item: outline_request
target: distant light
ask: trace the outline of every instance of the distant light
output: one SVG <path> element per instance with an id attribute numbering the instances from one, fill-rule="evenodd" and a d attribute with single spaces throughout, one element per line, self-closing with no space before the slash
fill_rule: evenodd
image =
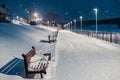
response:
<path id="1" fill-rule="evenodd" d="M 84 17 L 80 16 L 80 20 L 81 19 Z"/>
<path id="2" fill-rule="evenodd" d="M 76 19 L 74 19 L 74 22 L 76 22 Z"/>
<path id="3" fill-rule="evenodd" d="M 21 18 L 20 16 L 20 20 L 23 20 L 22 16 Z"/>
<path id="4" fill-rule="evenodd" d="M 65 12 L 65 15 L 68 15 L 68 12 Z"/>
<path id="5" fill-rule="evenodd" d="M 33 17 L 38 17 L 38 13 L 35 12 L 33 15 L 35 16 Z"/>
<path id="6" fill-rule="evenodd" d="M 27 9 L 24 10 L 27 11 Z"/>
<path id="7" fill-rule="evenodd" d="M 40 18 L 39 17 L 39 21 L 42 21 L 44 19 Z"/>
<path id="8" fill-rule="evenodd" d="M 46 22 L 49 24 L 49 21 Z"/>
<path id="9" fill-rule="evenodd" d="M 97 8 L 96 8 L 93 9 L 97 14 L 98 10 Z"/>
<path id="10" fill-rule="evenodd" d="M 24 5 L 22 4 L 18 5 L 21 7 Z"/>
<path id="11" fill-rule="evenodd" d="M 104 12 L 108 13 L 111 11 L 107 10 Z"/>
<path id="12" fill-rule="evenodd" d="M 28 13 L 29 13 L 29 11 L 25 12 Z"/>
<path id="13" fill-rule="evenodd" d="M 17 20 L 19 19 L 19 16 L 16 16 Z"/>

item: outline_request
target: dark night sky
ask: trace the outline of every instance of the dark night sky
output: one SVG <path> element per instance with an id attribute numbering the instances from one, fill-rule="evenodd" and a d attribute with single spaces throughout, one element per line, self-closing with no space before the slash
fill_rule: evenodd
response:
<path id="1" fill-rule="evenodd" d="M 21 16 L 26 17 L 27 13 L 27 11 L 38 11 L 41 15 L 41 16 L 49 12 L 53 12 L 59 14 L 61 16 L 62 20 L 66 21 L 70 21 L 74 19 L 74 18 L 78 18 L 81 14 L 84 18 L 85 19 L 94 19 L 94 15 L 93 8 L 98 8 L 99 10 L 99 11 L 98 15 L 99 19 L 110 18 L 120 17 L 120 0 L 0 0 L 0 3 L 3 4 L 3 3 L 7 4 L 7 8 L 8 6 L 10 11 L 11 9 L 11 14 L 12 12 L 14 16 L 20 15 L 18 16 Z"/>

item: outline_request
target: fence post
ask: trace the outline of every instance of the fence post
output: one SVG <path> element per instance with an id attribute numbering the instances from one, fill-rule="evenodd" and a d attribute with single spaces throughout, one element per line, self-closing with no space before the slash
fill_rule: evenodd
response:
<path id="1" fill-rule="evenodd" d="M 48 42 L 51 43 L 50 39 L 50 35 L 48 35 Z"/>

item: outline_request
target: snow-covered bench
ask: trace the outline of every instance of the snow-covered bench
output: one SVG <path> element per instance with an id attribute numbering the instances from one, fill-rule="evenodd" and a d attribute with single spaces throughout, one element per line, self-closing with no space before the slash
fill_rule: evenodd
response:
<path id="1" fill-rule="evenodd" d="M 26 54 L 22 54 L 22 55 L 24 59 L 24 63 L 26 76 L 28 79 L 28 74 L 33 74 L 40 73 L 41 77 L 42 78 L 43 78 L 43 74 L 46 74 L 47 73 L 46 70 L 48 66 L 48 63 L 51 58 L 51 54 L 49 53 L 45 53 L 41 58 L 40 56 L 38 57 L 35 56 L 36 52 L 34 47 L 32 47 L 32 49 L 25 55 Z"/>
<path id="2" fill-rule="evenodd" d="M 48 39 L 49 43 L 54 42 L 55 42 L 58 34 L 58 30 L 52 33 L 53 34 L 48 35 Z"/>

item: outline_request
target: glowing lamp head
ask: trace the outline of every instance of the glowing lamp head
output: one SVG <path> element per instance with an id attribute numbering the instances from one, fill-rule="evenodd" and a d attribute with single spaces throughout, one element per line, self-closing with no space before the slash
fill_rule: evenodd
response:
<path id="1" fill-rule="evenodd" d="M 76 22 L 76 19 L 74 19 L 74 22 Z"/>
<path id="2" fill-rule="evenodd" d="M 97 8 L 96 8 L 93 9 L 97 14 L 98 10 Z"/>
<path id="3" fill-rule="evenodd" d="M 33 13 L 34 17 L 38 17 L 38 13 L 34 13 L 34 15 Z"/>
<path id="4" fill-rule="evenodd" d="M 81 19 L 84 17 L 80 16 L 80 20 Z"/>

